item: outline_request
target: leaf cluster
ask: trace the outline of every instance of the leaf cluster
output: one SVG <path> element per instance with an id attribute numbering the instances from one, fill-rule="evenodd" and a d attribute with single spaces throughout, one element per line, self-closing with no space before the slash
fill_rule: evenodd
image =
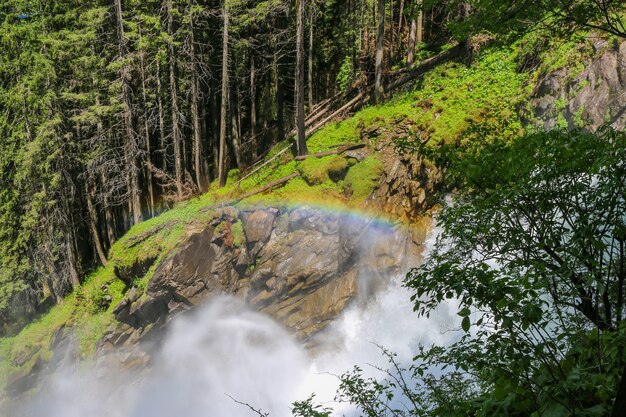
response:
<path id="1" fill-rule="evenodd" d="M 482 410 L 492 409 L 494 400 L 501 411 L 514 409 L 513 404 L 524 404 L 523 413 L 542 413 L 553 408 L 563 414 L 583 412 L 591 414 L 606 412 L 606 399 L 614 396 L 617 383 L 616 367 L 620 367 L 624 342 L 619 336 L 624 326 L 625 243 L 624 239 L 626 203 L 626 135 L 606 127 L 595 133 L 558 131 L 533 133 L 508 143 L 473 143 L 464 150 L 463 158 L 457 158 L 451 168 L 463 189 L 444 206 L 437 219 L 442 231 L 428 262 L 408 274 L 405 284 L 414 290 L 415 310 L 421 315 L 428 315 L 445 299 L 459 299 L 464 335 L 459 342 L 446 349 L 429 351 L 421 358 L 430 363 L 447 363 L 470 372 L 490 390 Z M 607 388 L 600 393 L 596 388 L 598 383 Z M 510 398 L 500 392 L 516 394 Z"/>

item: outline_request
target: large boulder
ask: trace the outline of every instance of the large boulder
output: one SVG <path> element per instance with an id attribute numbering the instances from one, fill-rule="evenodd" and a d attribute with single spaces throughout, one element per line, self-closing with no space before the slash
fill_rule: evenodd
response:
<path id="1" fill-rule="evenodd" d="M 108 333 L 101 343 L 101 348 L 133 345 L 162 328 L 170 319 L 218 294 L 228 293 L 237 296 L 256 309 L 270 315 L 304 339 L 321 330 L 359 294 L 366 296 L 387 281 L 405 272 L 408 263 L 418 263 L 420 238 L 401 224 L 391 224 L 351 214 L 341 214 L 310 207 L 296 208 L 225 209 L 217 211 L 213 219 L 190 235 L 183 243 L 159 264 L 144 295 L 132 289 L 115 309 L 116 317 L 121 323 L 116 329 Z"/>

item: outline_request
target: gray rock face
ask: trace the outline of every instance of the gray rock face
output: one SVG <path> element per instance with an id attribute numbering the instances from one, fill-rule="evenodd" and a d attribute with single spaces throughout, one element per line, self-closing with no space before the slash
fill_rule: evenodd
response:
<path id="1" fill-rule="evenodd" d="M 399 154 L 392 141 L 386 142 L 381 141 L 377 145 L 377 150 L 384 166 L 384 171 L 378 188 L 373 192 L 368 201 L 382 211 L 393 214 L 398 217 L 412 220 L 416 219 L 433 206 L 438 192 L 442 186 L 443 175 L 441 170 L 418 155 L 410 153 Z"/>
<path id="2" fill-rule="evenodd" d="M 375 140 L 375 150 L 382 163 L 383 171 L 378 185 L 366 200 L 366 207 L 371 208 L 378 212 L 387 213 L 395 217 L 413 222 L 420 219 L 436 203 L 438 192 L 442 189 L 443 179 L 443 174 L 440 169 L 415 152 L 403 152 L 396 145 L 396 140 L 414 135 L 414 131 L 417 127 L 417 123 L 407 117 L 400 117 L 382 126 L 374 125 L 361 128 L 361 140 L 366 143 Z"/>
<path id="3" fill-rule="evenodd" d="M 354 215 L 333 213 L 307 207 L 291 209 L 273 208 L 241 210 L 230 208 L 219 210 L 211 222 L 191 235 L 179 248 L 159 264 L 145 294 L 131 290 L 115 310 L 116 317 L 122 324 L 105 336 L 100 345 L 101 350 L 114 347 L 132 346 L 154 334 L 172 318 L 215 295 L 226 293 L 235 295 L 257 309 L 270 315 L 304 339 L 321 330 L 358 295 L 365 296 L 387 280 L 406 271 L 407 263 L 414 265 L 419 261 L 420 243 L 423 232 L 415 234 L 398 225 L 394 226 Z"/>
<path id="4" fill-rule="evenodd" d="M 594 130 L 603 124 L 608 123 L 618 130 L 623 130 L 626 125 L 626 41 L 614 46 L 606 41 L 599 39 L 593 41 L 593 47 L 597 56 L 589 62 L 585 62 L 585 69 L 578 75 L 574 77 L 567 70 L 561 70 L 548 74 L 539 80 L 532 96 L 531 106 L 534 110 L 534 116 L 542 122 L 544 128 L 549 130 L 565 122 L 570 129 L 584 125 Z"/>

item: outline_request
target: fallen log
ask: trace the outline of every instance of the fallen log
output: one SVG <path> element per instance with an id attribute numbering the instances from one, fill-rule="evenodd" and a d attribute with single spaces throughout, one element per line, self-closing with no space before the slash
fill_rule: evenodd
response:
<path id="1" fill-rule="evenodd" d="M 464 47 L 461 42 L 453 47 L 431 58 L 425 60 L 415 67 L 407 71 L 400 77 L 389 83 L 385 88 L 385 93 L 390 92 L 407 83 L 419 77 L 441 63 L 460 56 L 464 51 Z"/>
<path id="2" fill-rule="evenodd" d="M 307 131 L 307 137 L 312 135 L 316 131 L 338 115 L 345 111 L 364 97 L 362 92 L 355 97 L 343 106 L 324 119 L 312 128 Z"/>
<path id="3" fill-rule="evenodd" d="M 287 176 L 274 181 L 258 189 L 253 190 L 249 192 L 236 197 L 230 200 L 225 201 L 202 209 L 203 212 L 210 211 L 210 210 L 234 205 L 241 201 L 254 195 L 269 191 L 277 187 L 286 183 L 292 179 L 300 176 L 300 172 L 295 172 Z"/>
<path id="4" fill-rule="evenodd" d="M 171 221 L 155 227 L 141 234 L 140 234 L 126 239 L 122 242 L 127 243 L 127 250 L 141 243 L 162 230 L 174 226 L 179 222 L 176 220 Z"/>
<path id="5" fill-rule="evenodd" d="M 332 99 L 332 97 L 325 99 L 317 103 L 310 109 L 309 110 L 307 117 L 308 118 L 313 114 L 319 110 L 321 108 L 327 105 Z"/>
<path id="6" fill-rule="evenodd" d="M 241 183 L 241 182 L 250 177 L 263 168 L 292 148 L 289 146 L 280 151 L 274 156 L 264 163 L 256 168 L 245 176 L 237 181 L 234 185 L 234 187 L 235 187 Z"/>
<path id="7" fill-rule="evenodd" d="M 338 153 L 337 150 L 330 150 L 332 151 L 318 152 L 320 153 L 311 154 L 296 156 L 295 159 L 297 161 L 302 161 L 309 158 L 318 158 L 326 156 L 334 155 Z"/>
<path id="8" fill-rule="evenodd" d="M 364 143 L 357 143 L 355 144 L 337 145 L 338 147 L 337 149 L 318 153 L 298 156 L 294 157 L 296 161 L 302 161 L 308 158 L 316 157 L 317 158 L 333 155 L 338 155 L 350 150 L 359 149 L 368 145 Z"/>
<path id="9" fill-rule="evenodd" d="M 330 99 L 329 100 L 328 104 L 324 106 L 321 110 L 316 110 L 316 113 L 310 115 L 305 122 L 305 127 L 309 127 L 315 122 L 330 111 L 335 105 L 351 95 L 355 89 L 353 89 L 348 92 L 338 94 Z"/>
<path id="10" fill-rule="evenodd" d="M 242 200 L 261 193 L 269 191 L 276 187 L 277 187 L 286 183 L 292 179 L 300 176 L 300 172 L 295 172 L 287 176 L 271 182 L 263 187 L 249 192 L 237 197 L 231 202 L 228 204 L 230 205 L 234 204 Z"/>

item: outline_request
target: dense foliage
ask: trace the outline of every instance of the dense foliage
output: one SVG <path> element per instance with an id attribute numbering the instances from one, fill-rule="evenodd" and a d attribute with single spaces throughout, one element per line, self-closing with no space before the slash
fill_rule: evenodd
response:
<path id="1" fill-rule="evenodd" d="M 443 299 L 457 296 L 461 305 L 462 327 L 467 333 L 459 342 L 448 349 L 428 352 L 425 360 L 449 363 L 473 375 L 494 394 L 479 400 L 479 409 L 487 415 L 497 411 L 527 415 L 606 415 L 611 406 L 609 399 L 615 396 L 623 363 L 624 318 L 626 203 L 626 135 L 605 128 L 594 135 L 580 132 L 567 133 L 558 131 L 528 135 L 509 144 L 497 143 L 470 149 L 452 170 L 460 175 L 464 190 L 445 207 L 438 218 L 443 230 L 434 254 L 426 265 L 409 276 L 407 284 L 416 291 L 417 314 L 428 314 Z"/>
<path id="2" fill-rule="evenodd" d="M 0 109 L 0 328 L 15 324 L 48 295 L 58 302 L 97 263 L 105 264 L 109 248 L 130 226 L 157 214 L 175 203 L 205 191 L 217 177 L 219 167 L 244 169 L 287 136 L 293 125 L 296 54 L 296 2 L 284 0 L 249 1 L 245 0 L 209 1 L 177 0 L 138 2 L 134 0 L 41 2 L 7 0 L 0 3 Z M 300 24 L 304 26 L 306 105 L 308 110 L 352 83 L 370 79 L 376 45 L 374 1 L 307 1 Z M 385 53 L 385 65 L 403 59 L 410 20 L 416 18 L 418 2 L 408 1 L 385 8 L 389 53 Z M 222 136 L 227 150 L 220 160 L 219 146 Z M 433 40 L 441 35 L 441 30 L 431 30 Z M 223 42 L 227 20 L 229 37 Z"/>
<path id="3" fill-rule="evenodd" d="M 618 416 L 623 415 L 623 386 L 622 375 L 626 357 L 626 302 L 624 298 L 626 270 L 626 134 L 605 128 L 595 133 L 555 131 L 531 134 L 507 143 L 474 143 L 461 151 L 464 155 L 450 166 L 451 179 L 462 188 L 445 203 L 437 218 L 441 233 L 427 263 L 407 274 L 406 285 L 414 291 L 415 311 L 420 315 L 430 316 L 444 300 L 458 300 L 461 323 L 458 341 L 448 346 L 424 346 L 408 369 L 397 363 L 393 353 L 383 350 L 389 361 L 388 378 L 381 381 L 364 377 L 359 367 L 343 375 L 337 399 L 355 404 L 367 416 L 420 416 Z"/>

